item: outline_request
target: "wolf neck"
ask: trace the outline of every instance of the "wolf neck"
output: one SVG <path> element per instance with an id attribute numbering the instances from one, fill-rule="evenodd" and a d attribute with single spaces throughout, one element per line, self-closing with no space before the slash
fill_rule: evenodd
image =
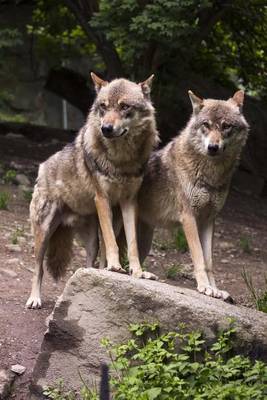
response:
<path id="1" fill-rule="evenodd" d="M 227 188 L 229 184 L 236 166 L 239 160 L 240 152 L 231 152 L 218 157 L 213 157 L 205 156 L 199 153 L 197 153 L 192 144 L 190 136 L 190 127 L 188 125 L 174 141 L 172 153 L 181 157 L 179 163 L 182 169 L 190 178 L 194 180 L 194 183 L 205 184 L 216 189 L 220 189 Z"/>
<path id="2" fill-rule="evenodd" d="M 118 168 L 121 174 L 127 176 L 138 176 L 142 175 L 146 164 L 149 158 L 151 152 L 157 143 L 158 139 L 158 134 L 156 129 L 154 119 L 149 119 L 140 129 L 139 134 L 131 136 L 131 132 L 129 132 L 123 137 L 115 139 L 105 139 L 102 134 L 100 128 L 97 124 L 94 119 L 89 116 L 88 120 L 82 132 L 83 136 L 84 146 L 86 153 L 95 161 L 99 168 L 99 173 L 101 169 L 106 170 L 113 171 L 115 176 L 117 174 L 116 169 Z"/>

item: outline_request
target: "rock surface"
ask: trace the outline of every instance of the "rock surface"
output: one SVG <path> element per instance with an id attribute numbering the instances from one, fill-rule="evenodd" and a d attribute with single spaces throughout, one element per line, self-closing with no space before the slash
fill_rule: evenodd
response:
<path id="1" fill-rule="evenodd" d="M 11 391 L 15 376 L 9 371 L 2 369 L 0 369 L 0 400 L 2 400 L 7 399 L 7 398 Z"/>
<path id="2" fill-rule="evenodd" d="M 105 351 L 100 345 L 101 339 L 107 337 L 116 342 L 120 342 L 129 337 L 128 327 L 130 323 L 147 321 L 152 322 L 159 322 L 163 330 L 176 329 L 181 322 L 185 323 L 188 329 L 195 329 L 202 330 L 208 340 L 213 340 L 219 329 L 227 327 L 229 317 L 234 318 L 236 322 L 238 346 L 249 355 L 267 360 L 267 316 L 262 313 L 249 309 L 228 304 L 216 299 L 209 298 L 194 291 L 171 286 L 163 283 L 137 279 L 111 272 L 95 270 L 79 269 L 69 280 L 63 293 L 56 305 L 50 320 L 48 329 L 45 335 L 40 353 L 35 366 L 31 388 L 31 399 L 40 399 L 43 386 L 55 383 L 58 379 L 63 378 L 67 388 L 76 389 L 81 386 L 78 370 L 91 383 L 98 379 L 100 363 L 109 361 Z"/>

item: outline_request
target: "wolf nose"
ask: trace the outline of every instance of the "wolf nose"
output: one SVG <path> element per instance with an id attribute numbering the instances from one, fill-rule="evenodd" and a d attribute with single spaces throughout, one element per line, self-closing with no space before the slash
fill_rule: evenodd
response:
<path id="1" fill-rule="evenodd" d="M 219 148 L 219 145 L 215 144 L 209 144 L 208 147 L 208 151 L 210 155 L 214 155 L 218 152 Z"/>
<path id="2" fill-rule="evenodd" d="M 104 136 L 106 137 L 110 137 L 113 131 L 113 125 L 111 124 L 105 124 L 103 125 L 102 125 L 101 129 Z"/>

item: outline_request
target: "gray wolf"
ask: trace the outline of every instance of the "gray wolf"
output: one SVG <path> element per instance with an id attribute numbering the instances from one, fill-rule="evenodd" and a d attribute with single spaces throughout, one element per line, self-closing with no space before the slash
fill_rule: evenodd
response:
<path id="1" fill-rule="evenodd" d="M 148 254 L 151 247 L 154 228 L 158 226 L 167 228 L 182 224 L 193 262 L 198 291 L 206 295 L 231 301 L 230 294 L 217 288 L 212 270 L 213 264 L 212 254 L 213 248 L 214 223 L 217 215 L 222 208 L 227 197 L 232 176 L 248 136 L 248 125 L 242 113 L 242 109 L 244 98 L 244 91 L 238 91 L 228 100 L 201 99 L 189 91 L 189 95 L 193 108 L 193 113 L 185 129 L 164 148 L 152 154 L 149 161 L 146 172 L 138 197 L 139 216 L 138 231 L 138 240 L 140 261 L 142 262 Z"/>
<path id="2" fill-rule="evenodd" d="M 112 225 L 112 206 L 119 205 L 122 213 L 128 246 L 129 269 L 133 276 L 153 279 L 155 275 L 143 272 L 139 261 L 136 236 L 136 196 L 142 182 L 145 167 L 153 147 L 157 144 L 158 139 L 153 106 L 150 99 L 150 89 L 153 76 L 139 84 L 123 79 L 116 79 L 108 83 L 92 73 L 97 95 L 85 124 L 81 129 L 74 142 L 52 156 L 40 165 L 37 179 L 30 207 L 30 217 L 34 238 L 36 263 L 30 296 L 26 304 L 28 308 L 41 308 L 41 287 L 43 272 L 44 255 L 47 255 L 47 269 L 56 280 L 63 275 L 71 258 L 73 236 L 76 231 L 84 243 L 87 254 L 87 267 L 92 267 L 98 250 L 98 218 L 102 231 L 106 250 L 108 270 L 123 272 L 119 259 L 118 248 Z"/>

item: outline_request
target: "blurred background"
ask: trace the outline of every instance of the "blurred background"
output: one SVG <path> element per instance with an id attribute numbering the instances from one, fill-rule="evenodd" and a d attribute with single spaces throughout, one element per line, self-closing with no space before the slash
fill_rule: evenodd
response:
<path id="1" fill-rule="evenodd" d="M 94 91 L 89 76 L 89 71 L 94 71 L 106 79 L 123 76 L 136 81 L 143 80 L 154 72 L 155 78 L 152 96 L 157 110 L 157 116 L 163 144 L 170 139 L 186 122 L 191 111 L 187 93 L 189 88 L 203 97 L 228 98 L 238 88 L 244 88 L 247 94 L 245 112 L 251 126 L 251 134 L 241 164 L 245 179 L 251 179 L 245 173 L 252 175 L 258 193 L 266 196 L 267 160 L 266 106 L 267 86 L 266 72 L 267 56 L 267 2 L 258 0 L 172 0 L 34 0 L 0 0 L 0 134 L 21 132 L 33 140 L 68 138 L 68 133 L 61 130 L 77 130 L 82 124 L 94 97 Z M 42 130 L 36 129 L 32 124 L 47 127 Z"/>

